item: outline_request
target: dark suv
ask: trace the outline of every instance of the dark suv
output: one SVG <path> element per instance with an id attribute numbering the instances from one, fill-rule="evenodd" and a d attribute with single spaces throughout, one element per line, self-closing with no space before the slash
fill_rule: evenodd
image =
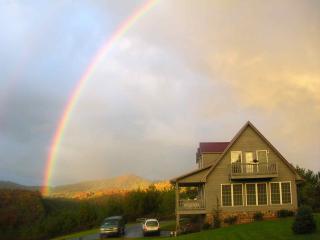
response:
<path id="1" fill-rule="evenodd" d="M 125 231 L 125 222 L 123 217 L 121 216 L 114 216 L 106 218 L 100 228 L 100 238 L 102 238 L 112 236 L 120 236 L 124 235 Z"/>

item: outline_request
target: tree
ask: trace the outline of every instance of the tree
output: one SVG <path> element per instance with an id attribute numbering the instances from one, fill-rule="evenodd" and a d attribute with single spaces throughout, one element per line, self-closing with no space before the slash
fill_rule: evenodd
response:
<path id="1" fill-rule="evenodd" d="M 295 234 L 304 234 L 314 232 L 316 229 L 316 224 L 313 216 L 311 207 L 307 206 L 303 206 L 298 209 L 294 222 L 292 226 L 292 229 Z"/>

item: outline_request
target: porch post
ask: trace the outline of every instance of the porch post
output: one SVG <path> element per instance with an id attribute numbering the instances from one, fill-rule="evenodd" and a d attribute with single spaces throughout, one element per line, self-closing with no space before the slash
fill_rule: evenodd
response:
<path id="1" fill-rule="evenodd" d="M 176 201 L 176 234 L 179 231 L 180 227 L 180 218 L 179 209 L 178 211 L 179 207 L 179 185 L 177 181 L 175 185 Z"/>

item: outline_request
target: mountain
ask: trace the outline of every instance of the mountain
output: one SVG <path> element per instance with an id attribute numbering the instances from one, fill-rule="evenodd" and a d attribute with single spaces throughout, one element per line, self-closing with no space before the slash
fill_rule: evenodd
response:
<path id="1" fill-rule="evenodd" d="M 38 186 L 28 186 L 19 184 L 9 181 L 0 181 L 0 189 L 10 189 L 27 190 L 36 191 L 40 190 L 40 187 Z"/>
<path id="2" fill-rule="evenodd" d="M 160 181 L 156 182 L 149 180 L 143 178 L 132 174 L 106 179 L 80 182 L 74 184 L 62 185 L 54 187 L 50 187 L 50 192 L 49 197 L 74 198 L 82 199 L 85 198 L 90 198 L 105 195 L 118 194 L 122 194 L 132 190 L 140 189 L 144 190 L 153 184 L 159 190 L 165 190 L 171 186 L 169 182 L 165 181 Z M 0 181 L 0 188 L 11 189 L 20 189 L 36 191 L 36 190 L 40 190 L 40 187 L 26 186 L 18 184 L 11 182 L 4 181 Z"/>
<path id="3" fill-rule="evenodd" d="M 52 188 L 50 195 L 53 196 L 70 195 L 74 195 L 78 193 L 107 193 L 127 191 L 140 188 L 144 189 L 153 183 L 152 182 L 138 176 L 129 174 L 131 175 L 125 175 L 112 178 L 108 179 L 97 180 L 81 182 L 73 184 L 57 186 Z"/>

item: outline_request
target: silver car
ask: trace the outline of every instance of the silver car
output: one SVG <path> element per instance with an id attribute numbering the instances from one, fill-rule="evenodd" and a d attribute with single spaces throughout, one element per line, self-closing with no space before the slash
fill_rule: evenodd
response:
<path id="1" fill-rule="evenodd" d="M 142 227 L 143 235 L 145 236 L 151 234 L 161 235 L 160 234 L 160 225 L 158 220 L 156 219 L 147 219 L 142 223 Z"/>

